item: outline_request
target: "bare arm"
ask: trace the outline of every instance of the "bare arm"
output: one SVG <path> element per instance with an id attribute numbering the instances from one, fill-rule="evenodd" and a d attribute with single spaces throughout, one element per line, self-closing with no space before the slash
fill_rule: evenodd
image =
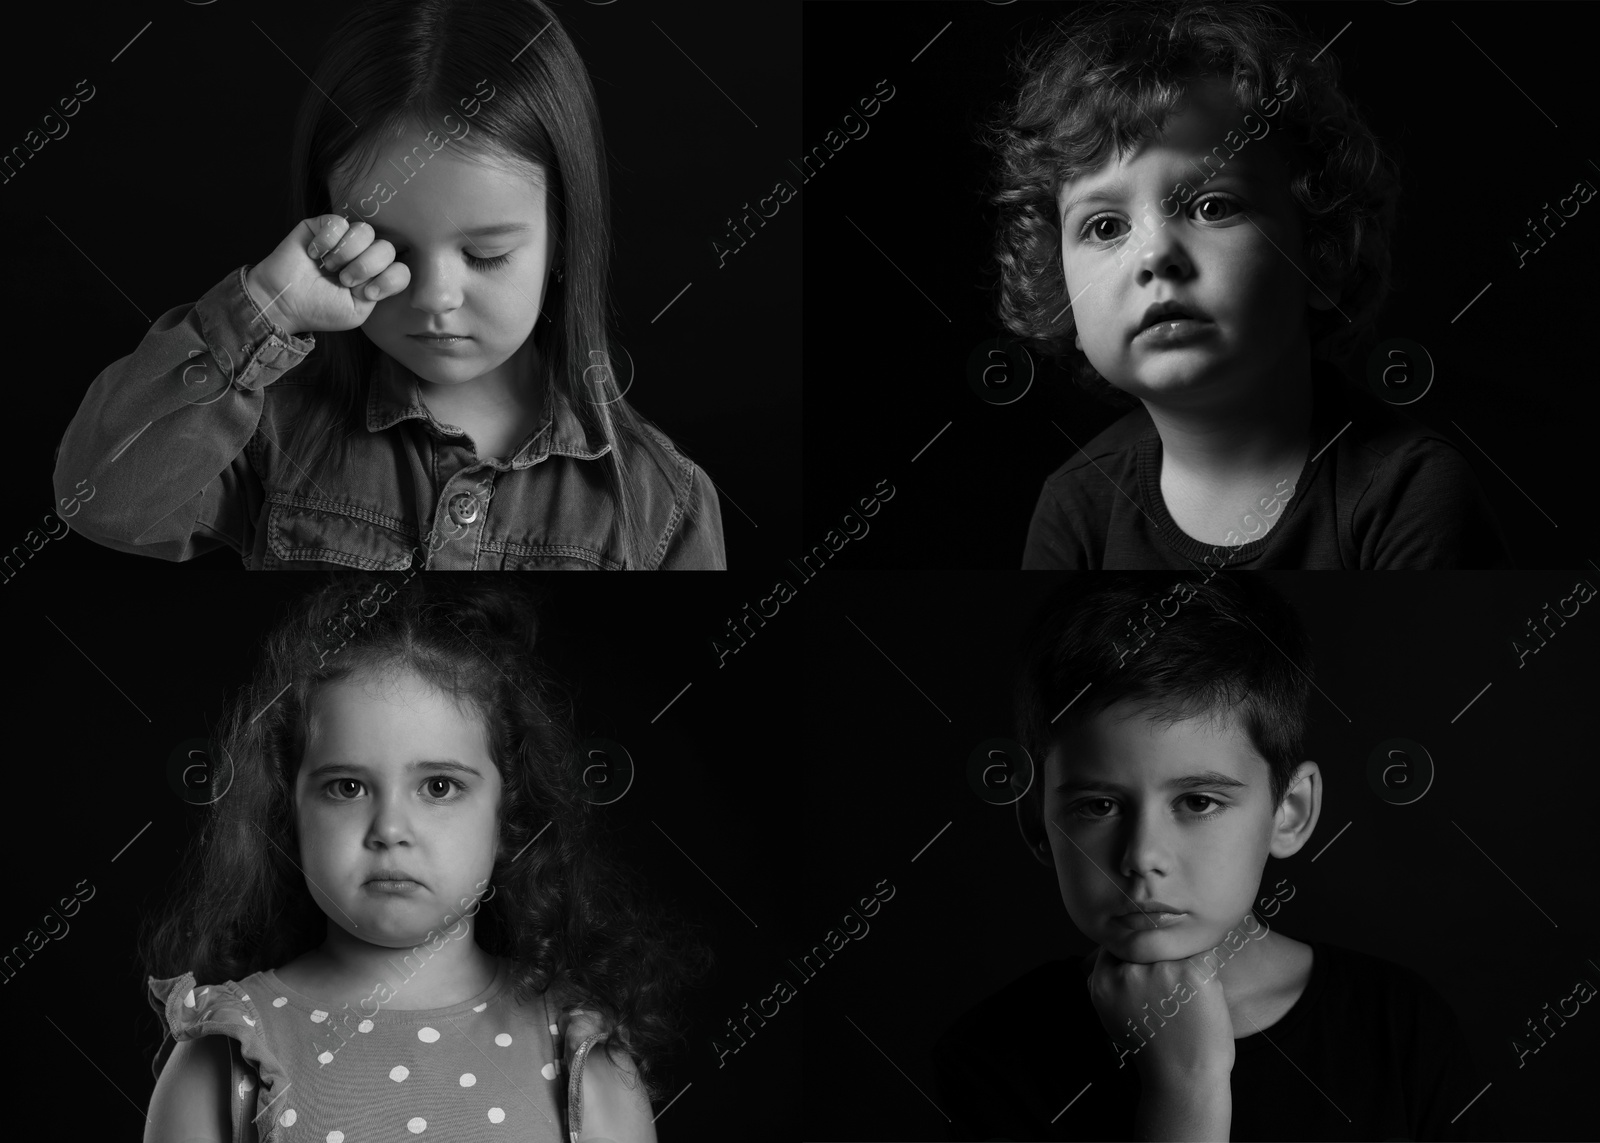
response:
<path id="1" fill-rule="evenodd" d="M 1140 1140 L 1165 1141 L 1229 1141 L 1231 1125 L 1231 1072 L 1211 1070 L 1207 1072 L 1144 1077 L 1135 1119 L 1135 1137 Z"/>
<path id="2" fill-rule="evenodd" d="M 619 1066 L 611 1061 L 602 1044 L 596 1044 L 586 1055 L 580 1080 L 582 1113 L 580 1143 L 656 1143 L 651 1106 L 643 1085 L 631 1063 Z"/>
<path id="3" fill-rule="evenodd" d="M 227 1036 L 207 1035 L 197 1039 L 178 1042 L 158 1079 L 151 1098 L 144 1143 L 232 1143 L 233 1134 L 228 1097 L 231 1075 Z"/>

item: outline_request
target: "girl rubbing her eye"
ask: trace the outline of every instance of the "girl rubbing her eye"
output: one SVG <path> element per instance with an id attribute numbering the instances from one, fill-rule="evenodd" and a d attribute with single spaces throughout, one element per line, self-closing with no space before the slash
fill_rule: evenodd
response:
<path id="1" fill-rule="evenodd" d="M 116 550 L 182 561 L 227 546 L 251 569 L 311 568 L 520 570 L 725 568 L 720 505 L 711 479 L 627 402 L 634 364 L 610 335 L 608 182 L 599 112 L 588 71 L 567 33 L 542 0 L 380 0 L 352 6 L 333 30 L 298 111 L 289 165 L 290 231 L 263 261 L 235 268 L 193 303 L 168 310 L 133 352 L 104 368 L 89 388 L 58 449 L 55 482 L 81 496 L 85 479 L 96 491 L 72 518 L 79 533 Z"/>
<path id="2" fill-rule="evenodd" d="M 235 697 L 216 737 L 219 765 L 204 827 L 192 842 L 170 904 L 148 922 L 139 942 L 151 1003 L 165 1024 L 145 1140 L 226 1143 L 416 1138 L 638 1143 L 656 1140 L 651 1102 L 674 1098 L 661 1076 L 668 1050 L 684 1041 L 679 991 L 708 971 L 710 951 L 640 898 L 637 878 L 607 856 L 600 842 L 563 698 L 533 653 L 536 617 L 516 589 L 412 579 L 397 589 L 374 577 L 356 577 L 312 591 L 268 637 L 253 681 Z"/>

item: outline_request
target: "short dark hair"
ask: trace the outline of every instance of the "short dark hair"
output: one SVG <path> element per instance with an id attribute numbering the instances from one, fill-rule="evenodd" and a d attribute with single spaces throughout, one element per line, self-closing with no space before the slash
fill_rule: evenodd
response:
<path id="1" fill-rule="evenodd" d="M 1036 821 L 1042 818 L 1045 757 L 1054 743 L 1068 731 L 1119 702 L 1133 701 L 1145 716 L 1168 724 L 1200 715 L 1235 719 L 1270 769 L 1273 806 L 1281 803 L 1295 768 L 1301 763 L 1312 672 L 1308 638 L 1296 612 L 1258 573 L 1168 574 L 1092 572 L 1075 574 L 1039 608 L 1026 635 L 1014 682 L 1016 735 L 1034 764 L 1034 777 L 1023 804 Z"/>
<path id="2" fill-rule="evenodd" d="M 991 272 L 998 275 L 996 313 L 1005 328 L 1046 357 L 1057 360 L 1082 388 L 1114 405 L 1133 406 L 1137 400 L 1109 384 L 1075 345 L 1075 314 L 1067 304 L 1056 197 L 1064 182 L 1088 174 L 1157 132 L 1183 103 L 1192 82 L 1207 77 L 1222 77 L 1242 111 L 1275 92 L 1288 90 L 1265 141 L 1283 157 L 1304 226 L 1304 253 L 1309 264 L 1342 281 L 1340 310 L 1309 313 L 1312 355 L 1344 364 L 1364 357 L 1376 340 L 1375 318 L 1392 287 L 1391 239 L 1398 218 L 1399 170 L 1341 89 L 1336 59 L 1277 9 L 1262 3 L 1219 4 L 1181 0 L 1135 0 L 1127 3 L 1087 5 L 1013 52 L 1011 94 L 980 129 L 980 141 L 995 159 L 987 199 L 999 209 Z"/>

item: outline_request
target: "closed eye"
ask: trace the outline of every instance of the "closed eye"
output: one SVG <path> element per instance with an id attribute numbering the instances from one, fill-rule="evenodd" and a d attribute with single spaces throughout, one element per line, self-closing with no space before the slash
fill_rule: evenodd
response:
<path id="1" fill-rule="evenodd" d="M 511 259 L 510 253 L 486 258 L 480 258 L 463 250 L 463 255 L 469 266 L 475 270 L 486 271 L 497 270 L 508 264 Z M 403 261 L 404 249 L 396 252 L 396 261 Z"/>

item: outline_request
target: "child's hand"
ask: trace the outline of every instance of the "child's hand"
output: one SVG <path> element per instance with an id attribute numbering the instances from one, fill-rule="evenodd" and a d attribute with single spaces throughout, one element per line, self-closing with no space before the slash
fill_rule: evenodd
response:
<path id="1" fill-rule="evenodd" d="M 1194 958 L 1143 964 L 1122 961 L 1101 946 L 1089 979 L 1090 999 L 1106 1031 L 1120 1046 L 1136 1048 L 1134 1059 L 1142 1080 L 1177 1083 L 1200 1077 L 1230 1074 L 1236 1056 L 1231 1019 L 1220 981 L 1193 962 Z M 1131 1019 L 1139 1037 L 1128 1028 Z"/>
<path id="2" fill-rule="evenodd" d="M 304 220 L 291 231 L 266 260 L 251 269 L 246 277 L 257 302 L 269 316 L 292 334 L 353 329 L 363 324 L 379 300 L 407 289 L 410 281 L 409 267 L 395 261 L 395 247 L 387 240 L 376 240 L 372 227 L 359 219 L 353 225 L 335 213 Z M 368 297 L 368 290 L 376 288 L 377 297 Z"/>

